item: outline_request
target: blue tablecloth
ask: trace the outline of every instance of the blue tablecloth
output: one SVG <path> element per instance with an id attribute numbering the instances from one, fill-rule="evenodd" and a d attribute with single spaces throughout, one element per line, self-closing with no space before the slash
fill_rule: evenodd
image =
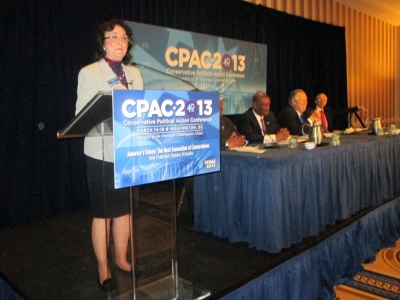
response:
<path id="1" fill-rule="evenodd" d="M 384 247 L 393 247 L 400 235 L 400 197 L 385 204 L 380 206 L 315 246 L 297 255 L 235 290 L 220 300 L 254 300 L 277 299 L 281 300 L 304 299 L 310 300 L 315 299 L 335 299 L 334 285 L 346 282 L 353 278 L 360 269 L 361 263 L 370 262 L 374 259 L 377 252 Z"/>
<path id="2" fill-rule="evenodd" d="M 294 148 L 269 149 L 261 154 L 227 151 L 221 153 L 221 172 L 194 177 L 195 209 L 195 229 L 204 232 L 210 232 L 221 238 L 229 238 L 230 242 L 248 242 L 250 247 L 273 253 L 277 253 L 308 236 L 316 236 L 329 224 L 334 224 L 336 220 L 342 220 L 367 207 L 379 204 L 384 198 L 391 198 L 396 191 L 400 191 L 400 136 L 386 136 L 380 137 L 363 134 L 341 136 L 342 145 L 338 147 L 329 146 L 319 147 L 313 150 L 304 150 L 304 145 Z M 323 141 L 328 143 L 330 138 Z"/>
<path id="3" fill-rule="evenodd" d="M 2 279 L 0 277 L 0 299 L 3 300 L 23 300 L 6 282 Z"/>

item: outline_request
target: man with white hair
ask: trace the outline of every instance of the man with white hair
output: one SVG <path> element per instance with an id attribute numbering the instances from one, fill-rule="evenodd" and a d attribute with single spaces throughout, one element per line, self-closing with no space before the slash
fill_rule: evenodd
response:
<path id="1" fill-rule="evenodd" d="M 334 129 L 334 118 L 352 113 L 359 111 L 364 119 L 368 115 L 368 111 L 365 107 L 361 106 L 357 106 L 338 110 L 333 109 L 327 106 L 328 100 L 328 96 L 324 93 L 319 93 L 315 98 L 315 102 L 316 106 L 315 109 L 320 113 L 321 117 L 321 122 L 324 132 L 332 132 Z"/>
<path id="2" fill-rule="evenodd" d="M 310 125 L 320 124 L 320 115 L 319 111 L 307 109 L 307 96 L 305 92 L 300 89 L 296 89 L 290 93 L 288 100 L 289 105 L 282 110 L 277 117 L 277 121 L 280 126 L 288 128 L 291 135 L 303 135 L 303 125 L 306 123 Z"/>

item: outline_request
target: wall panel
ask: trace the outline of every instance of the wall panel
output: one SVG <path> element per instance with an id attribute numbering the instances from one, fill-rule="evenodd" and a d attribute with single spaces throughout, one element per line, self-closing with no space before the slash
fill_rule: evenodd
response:
<path id="1" fill-rule="evenodd" d="M 331 0 L 284 0 L 280 1 L 272 0 L 248 0 L 247 2 L 258 4 L 274 9 L 313 20 L 346 27 L 347 74 L 348 82 L 348 106 L 362 105 L 368 108 L 370 112 L 370 117 L 382 117 L 382 123 L 386 126 L 391 123 L 395 123 L 400 128 L 399 82 L 400 84 L 399 67 L 399 44 L 400 32 L 399 28 L 353 9 Z"/>

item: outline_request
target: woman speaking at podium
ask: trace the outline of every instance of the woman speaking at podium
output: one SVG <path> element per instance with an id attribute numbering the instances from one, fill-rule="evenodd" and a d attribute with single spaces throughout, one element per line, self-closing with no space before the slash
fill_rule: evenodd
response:
<path id="1" fill-rule="evenodd" d="M 104 136 L 104 149 L 101 136 L 89 136 L 84 139 L 84 151 L 87 161 L 87 172 L 92 218 L 92 241 L 95 254 L 98 262 L 99 284 L 102 289 L 110 292 L 115 291 L 117 287 L 116 282 L 111 273 L 107 258 L 110 229 L 112 224 L 112 232 L 115 249 L 115 261 L 118 268 L 123 271 L 132 272 L 132 266 L 127 260 L 127 250 L 130 231 L 130 213 L 129 188 L 114 189 L 113 150 L 113 136 Z M 138 69 L 129 65 L 131 58 L 130 51 L 134 44 L 132 37 L 132 30 L 121 20 L 113 19 L 99 25 L 96 37 L 97 47 L 94 57 L 97 61 L 81 69 L 78 78 L 78 83 L 76 109 L 75 115 L 100 91 L 109 91 L 113 89 L 143 89 L 143 79 Z M 103 194 L 103 156 L 105 163 L 105 198 Z M 100 132 L 100 126 L 96 126 L 90 132 Z"/>

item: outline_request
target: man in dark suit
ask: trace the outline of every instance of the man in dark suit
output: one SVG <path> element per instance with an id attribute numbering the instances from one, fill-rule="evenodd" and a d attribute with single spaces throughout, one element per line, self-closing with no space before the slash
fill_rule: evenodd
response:
<path id="1" fill-rule="evenodd" d="M 222 115 L 223 111 L 223 100 L 221 99 L 219 100 L 220 120 L 220 143 L 221 149 L 226 149 L 236 147 L 240 147 L 244 146 L 245 142 L 245 135 L 241 135 L 237 130 L 236 126 L 233 123 L 229 118 Z"/>
<path id="2" fill-rule="evenodd" d="M 266 94 L 262 92 L 258 92 L 253 96 L 252 103 L 252 107 L 249 109 L 239 117 L 238 126 L 239 131 L 246 136 L 250 143 L 275 143 L 288 137 L 290 132 L 285 128 L 280 128 L 276 122 L 274 113 L 270 109 L 270 97 Z"/>
<path id="3" fill-rule="evenodd" d="M 332 132 L 334 129 L 334 118 L 342 115 L 346 115 L 350 113 L 360 111 L 362 117 L 365 118 L 368 114 L 368 110 L 361 106 L 357 106 L 338 110 L 332 109 L 328 106 L 326 106 L 328 102 L 328 98 L 325 93 L 321 93 L 316 96 L 315 101 L 316 106 L 315 109 L 320 112 L 321 118 L 321 122 L 324 132 Z"/>
<path id="4" fill-rule="evenodd" d="M 286 107 L 278 114 L 277 121 L 280 126 L 288 128 L 291 135 L 303 135 L 303 124 L 306 123 L 312 125 L 315 123 L 319 124 L 320 120 L 320 115 L 318 111 L 307 109 L 307 96 L 305 92 L 300 89 L 296 89 L 290 93 L 288 100 L 288 106 Z"/>

